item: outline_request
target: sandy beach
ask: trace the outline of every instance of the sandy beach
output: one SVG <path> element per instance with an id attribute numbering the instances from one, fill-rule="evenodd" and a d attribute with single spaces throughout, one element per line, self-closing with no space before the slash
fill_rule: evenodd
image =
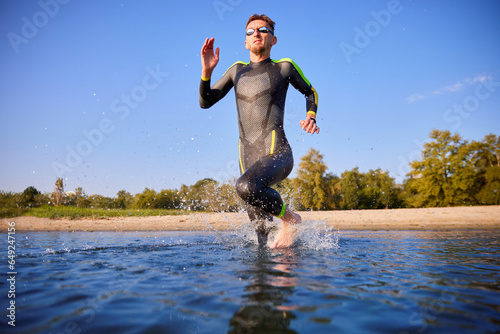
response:
<path id="1" fill-rule="evenodd" d="M 383 230 L 473 230 L 484 229 L 491 230 L 500 228 L 500 206 L 480 206 L 476 207 L 462 207 L 440 208 L 375 210 L 331 211 L 300 212 L 304 222 L 313 221 L 325 221 L 327 225 L 339 230 L 349 231 L 364 230 L 368 231 Z M 233 230 L 240 225 L 249 222 L 246 213 L 193 213 L 187 215 L 113 218 L 103 219 L 56 219 L 40 218 L 25 216 L 0 220 L 1 231 L 7 232 L 8 222 L 15 222 L 16 231 L 200 231 L 211 230 L 228 231 Z"/>

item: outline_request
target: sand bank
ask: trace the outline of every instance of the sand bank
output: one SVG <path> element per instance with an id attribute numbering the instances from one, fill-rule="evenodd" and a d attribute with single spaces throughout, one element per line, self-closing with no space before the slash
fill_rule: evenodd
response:
<path id="1" fill-rule="evenodd" d="M 481 206 L 477 207 L 463 207 L 441 208 L 375 210 L 331 211 L 301 212 L 304 221 L 325 221 L 328 225 L 340 230 L 364 230 L 368 231 L 379 230 L 455 230 L 500 229 L 500 206 Z M 241 224 L 247 223 L 248 219 L 246 213 L 195 213 L 187 215 L 142 217 L 133 217 L 98 219 L 53 219 L 30 217 L 26 216 L 0 220 L 0 231 L 7 232 L 8 222 L 15 222 L 16 231 L 200 231 L 214 229 L 222 231 L 233 230 Z"/>

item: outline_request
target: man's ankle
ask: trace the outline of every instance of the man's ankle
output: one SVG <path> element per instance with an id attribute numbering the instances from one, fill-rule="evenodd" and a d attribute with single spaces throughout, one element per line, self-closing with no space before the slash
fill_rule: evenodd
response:
<path id="1" fill-rule="evenodd" d="M 299 214 L 295 213 L 287 207 L 285 211 L 285 213 L 282 219 L 284 223 L 293 224 L 297 224 L 301 223 L 301 217 Z"/>

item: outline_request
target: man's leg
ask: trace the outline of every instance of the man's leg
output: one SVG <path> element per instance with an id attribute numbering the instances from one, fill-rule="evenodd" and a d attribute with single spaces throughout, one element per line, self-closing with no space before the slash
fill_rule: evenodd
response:
<path id="1" fill-rule="evenodd" d="M 283 206 L 283 201 L 279 193 L 274 189 L 271 186 L 285 179 L 291 173 L 293 166 L 293 156 L 290 152 L 264 157 L 258 160 L 246 170 L 244 174 L 240 176 L 236 183 L 236 189 L 237 193 L 246 203 L 259 208 L 271 215 L 276 216 L 280 216 Z"/>
<path id="2" fill-rule="evenodd" d="M 267 245 L 268 235 L 272 228 L 273 227 L 268 226 L 268 222 L 272 222 L 273 218 L 271 215 L 265 212 L 261 209 L 257 207 L 253 206 L 249 204 L 246 204 L 246 210 L 248 214 L 249 218 L 251 222 L 255 223 L 259 246 L 263 246 Z"/>
<path id="3" fill-rule="evenodd" d="M 247 170 L 238 180 L 236 184 L 236 189 L 239 196 L 244 200 L 247 205 L 247 211 L 250 207 L 249 216 L 251 220 L 260 221 L 262 226 L 269 219 L 270 215 L 276 216 L 283 219 L 284 224 L 300 223 L 300 215 L 293 213 L 288 207 L 285 211 L 285 205 L 279 194 L 276 190 L 271 188 L 271 185 L 278 183 L 287 177 L 290 173 L 293 167 L 293 156 L 290 152 L 265 157 L 260 159 L 251 166 Z M 259 244 L 262 235 L 262 242 L 267 242 L 267 236 L 269 232 L 264 229 L 260 230 L 258 228 Z M 294 243 L 289 240 L 285 243 Z M 287 246 L 277 246 L 281 248 Z"/>

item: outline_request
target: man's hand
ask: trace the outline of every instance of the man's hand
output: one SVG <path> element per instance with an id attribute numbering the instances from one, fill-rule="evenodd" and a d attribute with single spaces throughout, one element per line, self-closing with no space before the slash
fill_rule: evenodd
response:
<path id="1" fill-rule="evenodd" d="M 306 115 L 308 116 L 307 117 L 306 120 L 300 120 L 300 125 L 302 129 L 308 133 L 315 134 L 313 133 L 319 134 L 319 132 L 320 128 L 316 125 L 316 120 L 314 116 L 310 113 Z"/>
<path id="2" fill-rule="evenodd" d="M 217 65 L 219 60 L 219 48 L 216 48 L 215 53 L 213 48 L 214 42 L 214 38 L 209 39 L 207 38 L 201 50 L 202 75 L 202 76 L 206 78 L 210 78 L 214 69 Z"/>

